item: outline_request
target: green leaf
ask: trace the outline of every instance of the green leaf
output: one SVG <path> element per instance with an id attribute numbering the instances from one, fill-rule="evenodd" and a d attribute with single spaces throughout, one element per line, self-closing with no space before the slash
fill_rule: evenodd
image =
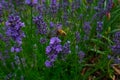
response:
<path id="1" fill-rule="evenodd" d="M 120 31 L 120 29 L 116 29 L 114 30 L 113 30 L 109 33 L 114 33 Z"/>
<path id="2" fill-rule="evenodd" d="M 105 52 L 98 50 L 94 49 L 90 49 L 90 50 L 100 54 L 105 54 Z"/>

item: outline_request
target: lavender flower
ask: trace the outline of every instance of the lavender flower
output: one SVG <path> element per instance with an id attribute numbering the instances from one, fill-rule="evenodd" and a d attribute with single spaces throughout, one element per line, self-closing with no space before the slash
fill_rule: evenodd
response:
<path id="1" fill-rule="evenodd" d="M 25 36 L 24 32 L 20 29 L 23 27 L 24 27 L 24 23 L 22 22 L 21 21 L 20 17 L 16 15 L 10 15 L 7 21 L 6 22 L 6 28 L 5 26 L 6 30 L 6 35 L 14 41 L 15 41 L 16 44 L 14 44 L 18 46 L 15 46 L 11 47 L 11 51 L 16 52 L 20 52 L 21 48 L 20 45 L 21 47 L 22 42 L 22 38 L 26 37 Z"/>
<path id="2" fill-rule="evenodd" d="M 14 76 L 12 75 L 14 74 L 10 73 L 6 75 L 4 79 L 4 80 L 8 80 L 12 78 Z"/>
<path id="3" fill-rule="evenodd" d="M 75 1 L 74 3 L 73 1 L 71 7 L 73 13 L 76 9 Z"/>
<path id="4" fill-rule="evenodd" d="M 112 60 L 114 62 L 111 64 L 120 64 L 120 57 L 119 59 L 120 53 L 120 43 L 118 43 L 114 45 L 111 47 L 111 49 L 113 53 L 112 55 L 109 55 L 108 59 Z"/>
<path id="5" fill-rule="evenodd" d="M 49 62 L 48 59 L 45 63 L 46 67 L 52 66 L 58 55 L 62 50 L 62 45 L 60 45 L 61 40 L 57 37 L 53 37 L 50 39 L 50 43 L 49 46 L 46 47 L 46 53 L 49 59 Z"/>
<path id="6" fill-rule="evenodd" d="M 120 43 L 120 31 L 115 33 L 113 41 L 117 44 L 118 43 Z"/>
<path id="7" fill-rule="evenodd" d="M 81 63 L 84 57 L 85 57 L 85 53 L 82 51 L 81 50 L 78 54 L 78 56 L 80 60 Z"/>
<path id="8" fill-rule="evenodd" d="M 0 24 L 3 20 L 2 18 L 3 12 L 3 7 L 1 3 L 0 4 Z"/>
<path id="9" fill-rule="evenodd" d="M 40 42 L 41 44 L 45 44 L 47 41 L 47 39 L 45 38 L 40 38 Z"/>
<path id="10" fill-rule="evenodd" d="M 51 0 L 50 9 L 51 14 L 53 14 L 53 16 L 57 13 L 58 7 L 57 0 Z"/>
<path id="11" fill-rule="evenodd" d="M 59 9 L 62 9 L 63 11 L 63 16 L 62 17 L 65 22 L 68 20 L 68 10 L 69 4 L 69 0 L 64 0 L 60 3 L 59 4 Z"/>
<path id="12" fill-rule="evenodd" d="M 102 25 L 103 27 L 103 22 L 99 21 L 97 23 L 97 28 L 96 29 L 97 33 L 97 37 L 101 37 L 101 33 L 103 28 Z"/>
<path id="13" fill-rule="evenodd" d="M 17 53 L 21 51 L 23 49 L 20 47 L 11 47 L 11 52 L 17 52 Z"/>
<path id="14" fill-rule="evenodd" d="M 50 43 L 51 45 L 54 44 L 58 44 L 62 41 L 57 37 L 54 37 L 50 39 Z"/>
<path id="15" fill-rule="evenodd" d="M 40 15 L 43 15 L 45 10 L 45 7 L 42 3 L 41 5 L 37 5 L 36 7 L 39 12 Z"/>
<path id="16" fill-rule="evenodd" d="M 64 54 L 68 54 L 71 53 L 70 46 L 70 41 L 67 41 L 64 45 L 62 49 L 62 53 Z"/>
<path id="17" fill-rule="evenodd" d="M 120 43 L 116 43 L 118 44 L 113 45 L 111 48 L 114 54 L 120 54 Z"/>
<path id="18" fill-rule="evenodd" d="M 2 8 L 7 9 L 8 9 L 9 4 L 8 6 L 8 4 L 9 3 L 4 0 L 2 0 L 3 1 L 0 1 L 1 6 L 2 4 Z"/>
<path id="19" fill-rule="evenodd" d="M 78 18 L 78 20 L 82 20 L 83 18 L 83 14 L 80 14 Z"/>
<path id="20" fill-rule="evenodd" d="M 100 0 L 98 3 L 98 8 L 101 9 L 102 9 L 104 4 L 105 0 Z"/>
<path id="21" fill-rule="evenodd" d="M 81 0 L 75 0 L 76 5 L 76 9 L 80 8 L 80 6 Z"/>
<path id="22" fill-rule="evenodd" d="M 116 39 L 120 39 L 120 31 L 115 33 L 115 37 Z"/>
<path id="23" fill-rule="evenodd" d="M 68 13 L 66 12 L 64 12 L 63 17 L 62 17 L 65 22 L 68 20 Z"/>
<path id="24" fill-rule="evenodd" d="M 113 61 L 112 65 L 113 64 L 120 64 L 120 58 L 118 56 L 112 55 L 108 55 L 108 59 Z"/>
<path id="25" fill-rule="evenodd" d="M 44 21 L 41 15 L 36 17 L 33 19 L 33 20 L 36 25 L 37 25 L 38 31 L 40 34 L 47 34 L 47 25 Z"/>
<path id="26" fill-rule="evenodd" d="M 107 4 L 106 9 L 107 13 L 108 11 L 109 13 L 112 8 L 113 4 L 113 0 L 107 0 Z"/>
<path id="27" fill-rule="evenodd" d="M 71 6 L 72 10 L 72 12 L 73 12 L 79 8 L 80 8 L 80 6 L 81 0 L 77 0 L 73 1 Z"/>
<path id="28" fill-rule="evenodd" d="M 75 33 L 75 37 L 76 43 L 79 43 L 80 41 L 80 33 L 78 31 Z"/>
<path id="29" fill-rule="evenodd" d="M 21 63 L 20 64 L 20 60 L 19 56 L 15 56 L 14 58 L 15 62 L 15 64 L 19 66 Z"/>
<path id="30" fill-rule="evenodd" d="M 91 27 L 89 22 L 85 22 L 83 28 L 86 35 L 89 35 L 90 33 Z"/>
<path id="31" fill-rule="evenodd" d="M 63 0 L 62 3 L 59 3 L 59 8 L 65 9 L 63 10 L 66 11 L 70 3 L 69 4 L 69 0 Z"/>
<path id="32" fill-rule="evenodd" d="M 46 60 L 45 65 L 47 67 L 52 67 L 53 65 L 54 64 L 50 61 Z"/>
<path id="33" fill-rule="evenodd" d="M 91 21 L 95 20 L 93 19 L 102 20 L 104 15 L 106 14 L 106 10 L 104 8 L 104 4 L 105 0 L 100 0 L 97 5 L 95 8 L 94 6 L 94 8 L 96 12 L 93 17 Z"/>
<path id="34" fill-rule="evenodd" d="M 97 26 L 96 30 L 99 32 L 103 31 L 102 30 L 103 22 L 99 21 L 97 22 Z"/>
<path id="35" fill-rule="evenodd" d="M 119 59 L 118 57 L 114 59 L 114 64 L 120 64 L 120 57 Z"/>
<path id="36" fill-rule="evenodd" d="M 114 53 L 118 55 L 119 53 L 120 55 L 120 32 L 116 32 L 114 36 L 114 40 L 113 38 L 115 44 L 111 47 L 111 49 L 113 52 Z"/>
<path id="37" fill-rule="evenodd" d="M 38 0 L 25 0 L 25 3 L 31 6 L 36 5 L 38 2 Z"/>
<path id="38" fill-rule="evenodd" d="M 53 28 L 55 25 L 53 22 L 50 22 L 50 28 Z"/>
<path id="39" fill-rule="evenodd" d="M 25 58 L 21 58 L 21 60 L 23 67 L 26 67 L 27 66 L 26 61 L 26 59 Z"/>

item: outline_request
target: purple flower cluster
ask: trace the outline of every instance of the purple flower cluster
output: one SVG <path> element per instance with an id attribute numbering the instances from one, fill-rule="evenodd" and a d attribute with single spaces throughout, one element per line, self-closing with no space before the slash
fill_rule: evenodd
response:
<path id="1" fill-rule="evenodd" d="M 90 23 L 91 22 L 85 22 L 83 28 L 86 35 L 89 35 L 90 33 L 91 28 Z"/>
<path id="2" fill-rule="evenodd" d="M 114 44 L 116 45 L 112 46 L 112 49 L 113 53 L 118 54 L 120 54 L 120 43 L 117 43 L 119 44 Z"/>
<path id="3" fill-rule="evenodd" d="M 101 20 L 102 20 L 104 15 L 106 14 L 106 10 L 104 8 L 104 4 L 105 0 L 99 0 L 99 1 L 96 7 L 94 7 L 94 8 L 96 12 L 93 17 L 93 21 L 94 19 Z"/>
<path id="4" fill-rule="evenodd" d="M 41 5 L 37 5 L 36 8 L 38 11 L 40 15 L 44 15 L 43 14 L 45 11 L 45 7 L 42 3 Z"/>
<path id="5" fill-rule="evenodd" d="M 36 5 L 38 2 L 38 0 L 25 0 L 25 3 L 31 6 Z"/>
<path id="6" fill-rule="evenodd" d="M 118 43 L 120 43 L 120 31 L 119 31 L 115 33 L 113 41 L 117 44 Z"/>
<path id="7" fill-rule="evenodd" d="M 106 6 L 106 11 L 109 12 L 110 12 L 111 8 L 112 10 L 113 4 L 113 0 L 108 0 L 108 2 Z"/>
<path id="8" fill-rule="evenodd" d="M 114 36 L 113 42 L 114 40 L 115 45 L 111 46 L 113 47 L 111 48 L 114 54 L 120 54 L 120 32 L 116 32 Z"/>
<path id="9" fill-rule="evenodd" d="M 45 38 L 40 38 L 40 42 L 41 44 L 45 44 L 47 41 L 47 39 Z"/>
<path id="10" fill-rule="evenodd" d="M 69 4 L 69 0 L 63 0 L 62 3 L 59 3 L 59 8 L 65 9 L 63 10 L 66 11 L 70 3 Z"/>
<path id="11" fill-rule="evenodd" d="M 71 53 L 70 48 L 70 41 L 67 41 L 62 48 L 62 53 L 63 55 Z"/>
<path id="12" fill-rule="evenodd" d="M 46 47 L 46 53 L 49 59 L 48 61 L 47 59 L 45 63 L 46 67 L 50 67 L 54 65 L 53 64 L 56 59 L 58 55 L 62 50 L 62 45 L 60 44 L 61 40 L 57 37 L 53 37 L 50 39 L 50 43 L 49 46 Z"/>
<path id="13" fill-rule="evenodd" d="M 89 38 L 90 33 L 91 29 L 90 22 L 85 22 L 83 28 L 83 29 L 85 33 L 84 40 L 88 40 Z"/>
<path id="14" fill-rule="evenodd" d="M 76 43 L 79 43 L 80 41 L 80 33 L 78 31 L 75 33 L 75 37 Z"/>
<path id="15" fill-rule="evenodd" d="M 112 65 L 113 64 L 120 64 L 120 58 L 117 56 L 108 55 L 108 59 L 113 61 Z"/>
<path id="16" fill-rule="evenodd" d="M 54 17 L 54 13 L 55 15 L 58 9 L 58 7 L 57 0 L 51 0 L 50 9 L 51 15 L 52 13 Z"/>
<path id="17" fill-rule="evenodd" d="M 40 34 L 47 34 L 47 25 L 44 21 L 42 15 L 38 15 L 40 16 L 35 17 L 33 20 L 36 25 L 37 25 L 38 31 Z"/>
<path id="18" fill-rule="evenodd" d="M 80 6 L 81 0 L 75 0 L 72 2 L 71 9 L 72 7 L 72 12 L 73 12 L 79 8 L 80 8 Z"/>
<path id="19" fill-rule="evenodd" d="M 54 26 L 56 25 L 52 22 L 50 22 L 50 28 L 56 27 Z"/>
<path id="20" fill-rule="evenodd" d="M 114 64 L 120 64 L 120 57 L 119 59 L 120 55 L 120 31 L 119 31 L 115 33 L 114 38 L 113 40 L 115 44 L 111 47 L 111 49 L 113 53 L 114 54 L 108 55 L 108 59 L 112 60 Z"/>
<path id="21" fill-rule="evenodd" d="M 70 3 L 69 0 L 62 0 L 64 1 L 61 0 L 61 3 L 59 3 L 59 9 L 62 10 L 63 10 L 63 16 L 62 17 L 65 22 L 65 24 L 68 19 L 68 8 Z"/>
<path id="22" fill-rule="evenodd" d="M 48 7 L 46 3 L 46 0 L 43 0 L 39 1 L 39 2 L 36 6 L 36 8 L 40 15 L 46 15 L 47 14 L 49 10 L 48 11 Z M 39 3 L 40 3 L 40 4 L 39 5 Z"/>
<path id="23" fill-rule="evenodd" d="M 84 57 L 85 57 L 85 53 L 82 51 L 81 50 L 78 54 L 78 56 L 81 63 Z"/>
<path id="24" fill-rule="evenodd" d="M 70 53 L 71 53 L 70 46 L 70 41 L 67 41 L 64 45 L 63 47 L 60 43 L 61 43 L 61 40 L 57 37 L 53 37 L 50 39 L 50 43 L 49 46 L 46 47 L 46 53 L 49 60 L 46 60 L 45 65 L 47 67 L 52 67 L 59 54 L 62 53 L 61 55 L 62 59 L 65 59 L 65 56 Z"/>
<path id="25" fill-rule="evenodd" d="M 0 23 L 3 21 L 2 16 L 3 12 L 3 8 L 1 2 L 0 5 Z"/>
<path id="26" fill-rule="evenodd" d="M 12 52 L 20 52 L 22 48 L 21 47 L 22 42 L 22 38 L 26 37 L 25 36 L 24 32 L 20 29 L 25 26 L 23 22 L 21 22 L 21 20 L 19 16 L 15 15 L 12 14 L 12 16 L 11 14 L 5 24 L 6 26 L 5 27 L 6 31 L 6 35 L 14 41 L 15 41 L 16 45 L 15 43 L 15 47 L 14 45 L 11 49 Z"/>
<path id="27" fill-rule="evenodd" d="M 99 21 L 98 20 L 96 29 L 97 33 L 97 37 L 100 38 L 101 37 L 101 33 L 103 28 L 103 22 L 101 21 Z"/>

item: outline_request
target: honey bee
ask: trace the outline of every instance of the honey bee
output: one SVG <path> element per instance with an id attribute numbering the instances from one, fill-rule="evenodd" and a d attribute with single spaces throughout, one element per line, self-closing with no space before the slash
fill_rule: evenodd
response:
<path id="1" fill-rule="evenodd" d="M 55 25 L 58 26 L 49 31 L 48 35 L 48 39 L 49 38 L 57 36 L 66 36 L 68 34 L 62 29 L 62 25 L 60 24 Z"/>
<path id="2" fill-rule="evenodd" d="M 66 36 L 67 35 L 65 31 L 62 29 L 62 25 L 60 23 L 55 26 L 57 26 L 56 29 L 56 35 L 59 36 Z"/>
<path id="3" fill-rule="evenodd" d="M 56 34 L 62 36 L 66 36 L 67 35 L 65 31 L 61 29 L 58 29 Z"/>
<path id="4" fill-rule="evenodd" d="M 47 37 L 49 38 L 57 36 L 66 36 L 68 34 L 62 29 L 58 29 L 58 28 L 54 30 L 49 32 Z"/>

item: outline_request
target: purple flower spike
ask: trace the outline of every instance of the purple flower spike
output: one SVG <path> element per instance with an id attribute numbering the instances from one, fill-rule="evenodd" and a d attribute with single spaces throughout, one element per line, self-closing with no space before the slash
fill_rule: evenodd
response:
<path id="1" fill-rule="evenodd" d="M 58 7 L 57 0 L 51 0 L 50 9 L 51 14 L 55 14 L 57 13 Z M 54 16 L 55 15 L 53 15 L 53 16 Z"/>
<path id="2" fill-rule="evenodd" d="M 24 27 L 24 23 L 22 22 L 21 21 L 20 17 L 16 15 L 12 15 L 14 14 L 10 15 L 7 21 L 6 22 L 6 26 L 5 27 L 6 31 L 6 35 L 15 42 L 17 46 L 11 47 L 11 52 L 17 52 L 17 53 L 21 51 L 21 47 L 20 47 L 22 44 L 22 38 L 26 37 L 25 36 L 24 32 L 20 29 L 23 27 Z"/>
<path id="3" fill-rule="evenodd" d="M 52 62 L 52 65 L 55 61 L 59 53 L 62 51 L 62 45 L 60 45 L 61 40 L 58 37 L 53 37 L 50 39 L 50 43 L 49 46 L 46 47 L 46 54 L 50 61 L 47 60 L 47 61 L 45 62 L 46 67 L 53 66 L 51 65 L 51 62 Z M 51 61 L 51 62 L 50 61 Z"/>
<path id="4" fill-rule="evenodd" d="M 40 34 L 45 34 L 43 35 L 47 34 L 47 25 L 44 21 L 42 15 L 35 17 L 33 20 L 36 25 L 37 25 L 38 31 Z"/>
<path id="5" fill-rule="evenodd" d="M 50 43 L 51 45 L 54 44 L 60 43 L 62 41 L 57 37 L 53 37 L 52 39 L 51 37 Z"/>
<path id="6" fill-rule="evenodd" d="M 31 6 L 36 5 L 38 2 L 38 0 L 25 0 L 25 3 Z"/>
<path id="7" fill-rule="evenodd" d="M 52 62 L 47 60 L 45 63 L 45 66 L 48 67 L 52 67 Z"/>
<path id="8" fill-rule="evenodd" d="M 89 22 L 85 22 L 83 28 L 86 35 L 89 35 L 91 28 L 90 23 Z"/>
<path id="9" fill-rule="evenodd" d="M 85 53 L 82 51 L 81 50 L 78 54 L 78 55 L 80 62 L 82 62 L 84 57 L 85 57 Z"/>

